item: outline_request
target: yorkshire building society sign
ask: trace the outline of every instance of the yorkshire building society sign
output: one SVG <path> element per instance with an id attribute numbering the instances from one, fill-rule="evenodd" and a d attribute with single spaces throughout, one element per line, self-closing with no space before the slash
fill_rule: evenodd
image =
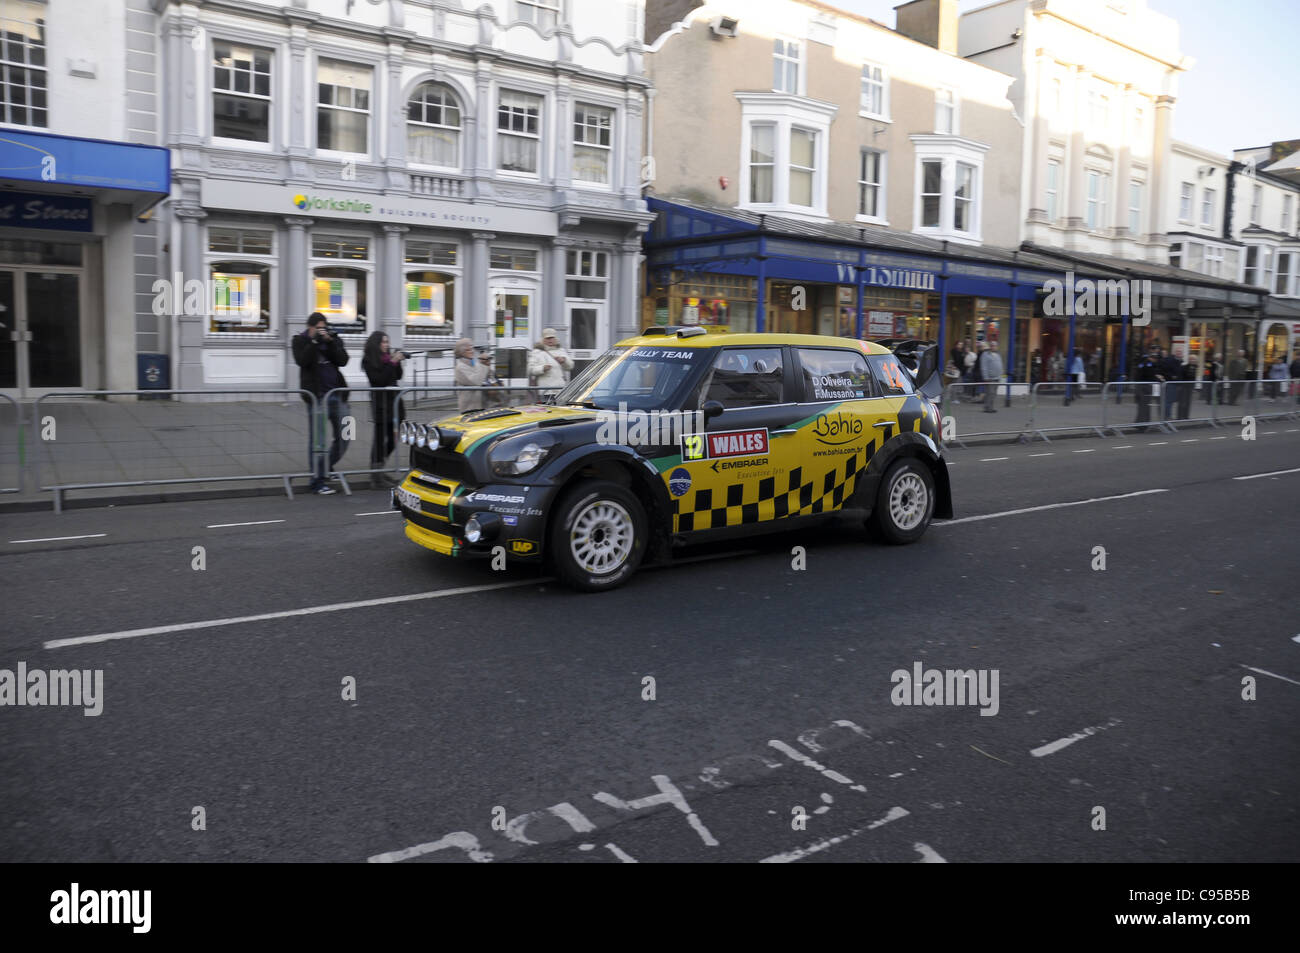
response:
<path id="1" fill-rule="evenodd" d="M 202 183 L 202 203 L 208 208 L 290 216 L 297 215 L 329 219 L 346 219 L 353 222 L 399 223 L 420 227 L 485 230 L 551 236 L 558 235 L 558 216 L 553 212 L 529 208 L 440 200 L 327 188 L 307 190 L 277 185 L 208 179 Z"/>

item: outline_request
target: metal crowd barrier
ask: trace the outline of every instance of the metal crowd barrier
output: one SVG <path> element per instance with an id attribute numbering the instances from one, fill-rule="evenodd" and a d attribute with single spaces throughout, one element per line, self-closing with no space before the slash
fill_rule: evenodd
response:
<path id="1" fill-rule="evenodd" d="M 54 512 L 61 512 L 64 495 L 73 490 L 142 486 L 164 486 L 234 481 L 281 480 L 287 497 L 293 498 L 291 479 L 312 476 L 302 466 L 312 462 L 310 423 L 318 403 L 312 394 L 303 390 L 260 389 L 235 391 L 180 390 L 162 391 L 91 391 L 48 394 L 35 400 L 30 441 L 37 488 L 54 492 Z"/>
<path id="2" fill-rule="evenodd" d="M 1033 428 L 1034 412 L 1032 390 L 1027 383 L 953 383 L 945 387 L 941 412 L 947 423 L 950 419 L 953 425 L 944 441 L 964 446 L 963 438 L 1010 437 L 1020 441 L 1028 440 Z M 992 412 L 997 412 L 1001 416 L 994 417 Z"/>
<path id="3" fill-rule="evenodd" d="M 1104 385 L 1098 382 L 1041 382 L 1034 385 L 1031 403 L 1033 417 L 1032 434 L 1050 443 L 1048 432 L 1089 431 L 1105 436 L 1102 422 L 1106 393 Z"/>
<path id="4" fill-rule="evenodd" d="M 11 493 L 22 492 L 24 487 L 25 459 L 25 435 L 23 427 L 23 408 L 17 401 L 6 395 L 0 395 L 0 493 Z"/>

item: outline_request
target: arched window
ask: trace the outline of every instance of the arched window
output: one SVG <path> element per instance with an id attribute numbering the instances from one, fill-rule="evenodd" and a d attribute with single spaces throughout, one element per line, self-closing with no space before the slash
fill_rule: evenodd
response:
<path id="1" fill-rule="evenodd" d="M 427 82 L 416 88 L 408 102 L 408 161 L 419 164 L 449 168 L 460 168 L 461 107 L 454 93 L 447 87 Z"/>

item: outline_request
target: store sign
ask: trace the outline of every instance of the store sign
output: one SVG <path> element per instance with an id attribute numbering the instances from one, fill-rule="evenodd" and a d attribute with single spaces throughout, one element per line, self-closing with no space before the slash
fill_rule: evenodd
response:
<path id="1" fill-rule="evenodd" d="M 8 180 L 53 184 L 66 187 L 89 187 L 166 194 L 170 186 L 170 152 L 165 148 L 5 129 L 0 134 L 0 168 Z"/>
<path id="2" fill-rule="evenodd" d="M 314 218 L 345 219 L 353 221 L 394 222 L 442 228 L 488 230 L 519 234 L 554 236 L 558 234 L 558 215 L 553 212 L 502 205 L 390 195 L 338 189 L 306 192 L 269 183 L 207 179 L 202 184 L 202 203 L 208 208 L 281 215 L 296 213 Z"/>
<path id="3" fill-rule="evenodd" d="M 932 292 L 936 290 L 936 273 L 897 268 L 879 267 L 873 265 L 865 268 L 865 283 L 870 285 Z"/>
<path id="4" fill-rule="evenodd" d="M 892 337 L 895 332 L 895 314 L 890 311 L 871 311 L 868 313 L 867 332 L 869 337 Z"/>
<path id="5" fill-rule="evenodd" d="M 84 232 L 91 232 L 93 228 L 93 201 L 86 197 L 4 191 L 0 191 L 0 226 Z"/>

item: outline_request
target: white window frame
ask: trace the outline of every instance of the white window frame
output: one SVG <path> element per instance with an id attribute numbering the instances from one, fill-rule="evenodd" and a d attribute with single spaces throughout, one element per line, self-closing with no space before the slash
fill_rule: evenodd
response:
<path id="1" fill-rule="evenodd" d="M 464 256 L 465 248 L 460 242 L 443 238 L 427 238 L 422 235 L 414 238 L 407 236 L 402 249 L 402 300 L 406 301 L 406 287 L 412 274 L 432 272 L 445 274 L 452 278 L 455 297 L 452 327 L 443 334 L 411 334 L 404 310 L 401 315 L 401 343 L 422 344 L 428 345 L 443 342 L 450 342 L 462 336 L 468 320 L 463 316 Z M 454 246 L 455 250 L 455 264 L 439 264 L 407 261 L 406 256 L 412 243 L 427 243 Z"/>
<path id="2" fill-rule="evenodd" d="M 1203 227 L 1213 227 L 1213 222 L 1215 206 L 1215 190 L 1207 187 L 1202 190 L 1201 207 L 1201 211 L 1199 224 Z"/>
<path id="3" fill-rule="evenodd" d="M 1097 138 L 1105 139 L 1110 125 L 1110 93 L 1099 88 L 1093 88 L 1088 91 L 1088 98 L 1087 129 Z"/>
<path id="4" fill-rule="evenodd" d="M 1300 252 L 1293 249 L 1287 248 L 1278 250 L 1275 256 L 1274 279 L 1269 289 L 1270 294 L 1289 297 L 1295 294 L 1293 286 L 1297 269 L 1297 260 L 1300 256 Z M 1284 254 L 1287 258 L 1287 269 L 1284 274 L 1279 267 L 1281 259 Z"/>
<path id="5" fill-rule="evenodd" d="M 544 135 L 547 121 L 545 96 L 536 92 L 501 85 L 496 91 L 493 128 L 493 144 L 494 160 L 493 167 L 496 175 L 535 181 L 542 178 L 545 162 Z M 508 95 L 527 97 L 537 101 L 536 133 L 502 129 L 500 122 L 502 108 Z M 536 169 L 532 172 L 505 169 L 501 168 L 502 156 L 502 140 L 505 136 L 531 140 L 536 143 Z"/>
<path id="6" fill-rule="evenodd" d="M 10 84 L 9 88 L 22 90 L 24 102 L 20 104 L 11 103 L 7 98 L 0 102 L 0 123 L 26 129 L 47 130 L 51 129 L 51 90 L 50 83 L 51 71 L 58 69 L 53 64 L 53 51 L 58 49 L 57 43 L 52 50 L 50 42 L 51 15 L 47 7 L 44 11 L 43 43 L 24 42 L 24 59 L 28 58 L 31 47 L 39 47 L 44 53 L 44 64 L 40 66 L 8 59 L 8 49 L 3 51 L 0 64 L 11 70 L 22 70 L 26 81 L 22 85 Z M 19 123 L 10 119 L 11 109 L 16 105 L 28 112 L 27 122 Z M 33 109 L 41 109 L 43 122 L 31 122 Z M 17 21 L 35 31 L 35 21 L 23 19 Z M 38 91 L 44 100 L 44 106 L 32 105 Z M 32 82 L 39 79 L 40 83 Z"/>
<path id="7" fill-rule="evenodd" d="M 377 328 L 379 319 L 376 312 L 376 238 L 369 233 L 352 231 L 346 227 L 334 228 L 334 221 L 327 220 L 310 229 L 307 236 L 308 268 L 306 279 L 308 305 L 314 310 L 314 286 L 317 268 L 347 268 L 366 273 L 367 308 L 365 331 L 341 331 L 340 336 L 346 343 L 357 345 L 363 343 L 368 334 Z M 337 238 L 366 243 L 367 259 L 352 259 L 317 257 L 314 251 L 315 240 L 319 237 Z M 338 222 L 342 226 L 348 223 Z"/>
<path id="8" fill-rule="evenodd" d="M 1085 197 L 1085 224 L 1090 230 L 1100 231 L 1108 228 L 1108 194 L 1110 186 L 1110 175 L 1106 170 L 1092 168 L 1085 171 L 1086 190 Z"/>
<path id="9" fill-rule="evenodd" d="M 888 225 L 887 201 L 887 183 L 888 155 L 886 151 L 862 146 L 859 153 L 858 200 L 855 218 L 857 222 Z M 876 197 L 876 215 L 864 214 L 861 210 L 863 204 L 862 200 L 865 188 L 874 188 Z M 874 183 L 864 178 L 865 159 L 867 155 L 877 156 L 877 179 Z"/>
<path id="10" fill-rule="evenodd" d="M 1059 215 L 1059 198 L 1062 164 L 1061 160 L 1057 158 L 1048 158 L 1046 164 L 1045 183 L 1044 210 L 1049 222 L 1057 222 Z"/>
<path id="11" fill-rule="evenodd" d="M 934 134 L 939 135 L 955 136 L 960 135 L 960 98 L 956 90 L 951 87 L 936 87 L 935 92 L 935 111 Z M 944 129 L 944 124 L 940 121 L 942 112 L 946 110 L 948 114 L 948 128 Z M 945 103 L 941 97 L 946 95 L 949 101 Z"/>
<path id="12" fill-rule="evenodd" d="M 1252 193 L 1249 223 L 1255 225 L 1259 225 L 1261 221 L 1261 217 L 1263 201 L 1263 186 L 1259 184 L 1255 184 L 1252 188 Z"/>
<path id="13" fill-rule="evenodd" d="M 209 135 L 214 144 L 233 148 L 262 151 L 270 151 L 276 146 L 277 118 L 275 95 L 277 91 L 276 48 L 222 37 L 213 37 L 210 47 L 208 77 L 208 111 Z M 251 91 L 257 74 L 255 70 L 250 73 L 250 92 L 245 93 L 229 88 L 217 87 L 215 77 L 217 44 L 248 51 L 253 54 L 261 52 L 269 56 L 269 68 L 268 79 L 270 92 L 264 96 Z M 266 141 L 248 140 L 216 135 L 217 124 L 215 99 L 219 95 L 266 103 L 268 111 Z M 232 66 L 231 72 L 233 80 L 234 70 Z"/>
<path id="14" fill-rule="evenodd" d="M 1191 224 L 1194 220 L 1195 208 L 1195 187 L 1193 183 L 1185 181 L 1180 184 L 1179 222 Z"/>
<path id="15" fill-rule="evenodd" d="M 789 129 L 787 143 L 787 161 L 785 171 L 787 202 L 793 207 L 809 211 L 817 207 L 818 181 L 825 178 L 825 170 L 818 163 L 822 134 L 820 130 L 805 127 L 799 124 L 792 124 Z M 812 139 L 812 166 L 795 166 L 793 143 L 796 134 L 806 135 Z M 793 200 L 793 180 L 796 170 L 807 174 L 810 182 L 809 195 L 810 200 L 809 204 L 797 203 Z"/>
<path id="16" fill-rule="evenodd" d="M 426 80 L 417 84 L 408 96 L 404 107 L 405 113 L 406 157 L 408 164 L 421 168 L 461 171 L 464 167 L 464 130 L 465 108 L 457 92 L 449 85 L 431 80 Z M 456 160 L 454 165 L 446 166 L 420 162 L 411 155 L 411 126 L 419 128 L 437 130 L 453 130 L 456 135 Z M 436 123 L 423 120 L 411 120 L 410 115 L 410 105 L 416 101 L 414 97 L 427 87 L 432 87 L 441 91 L 444 97 L 443 107 L 444 113 L 450 107 L 455 109 L 459 117 L 458 125 L 453 126 L 446 123 Z"/>
<path id="17" fill-rule="evenodd" d="M 736 92 L 736 96 L 742 105 L 742 124 L 739 163 L 740 175 L 738 207 L 759 212 L 774 212 L 799 218 L 828 219 L 827 206 L 830 124 L 837 107 L 833 104 L 816 102 L 780 93 L 754 92 Z M 790 162 L 790 140 L 792 127 L 815 133 L 813 197 L 813 207 L 792 205 L 789 194 Z M 773 193 L 771 202 L 751 202 L 751 165 L 750 158 L 753 128 L 757 126 L 774 126 Z"/>
<path id="18" fill-rule="evenodd" d="M 796 96 L 805 95 L 806 86 L 805 75 L 805 61 L 806 41 L 786 36 L 776 36 L 773 42 L 773 92 Z M 788 71 L 792 65 L 794 70 L 794 89 L 784 88 L 784 84 L 788 79 Z M 792 46 L 796 52 L 792 57 L 789 52 Z M 779 68 L 781 84 L 777 83 Z"/>
<path id="19" fill-rule="evenodd" d="M 573 161 L 571 176 L 574 186 L 607 190 L 612 189 L 614 184 L 614 162 L 618 116 L 617 110 L 609 106 L 577 100 L 574 104 L 573 126 L 572 131 Z M 608 134 L 608 143 L 592 142 L 579 138 L 579 116 L 582 109 L 608 114 L 608 124 L 605 130 Z M 603 180 L 584 179 L 579 177 L 577 157 L 579 148 L 603 151 L 605 166 L 605 175 Z M 602 131 L 600 126 L 583 123 L 581 127 L 585 133 Z"/>
<path id="20" fill-rule="evenodd" d="M 989 147 L 985 144 L 952 136 L 916 134 L 909 137 L 914 144 L 915 154 L 913 200 L 914 206 L 913 229 L 916 233 L 966 244 L 980 244 L 982 230 L 985 157 Z M 938 226 L 923 226 L 923 204 L 922 189 L 924 185 L 923 169 L 925 161 L 938 161 L 940 165 L 940 202 Z M 955 226 L 955 214 L 957 179 L 957 168 L 959 164 L 969 165 L 972 170 L 972 195 L 970 200 L 971 226 L 967 231 L 958 231 Z"/>
<path id="21" fill-rule="evenodd" d="M 1292 218 L 1294 195 L 1287 193 L 1282 196 L 1282 207 L 1280 221 L 1280 229 L 1284 234 L 1290 232 L 1292 225 Z"/>
<path id="22" fill-rule="evenodd" d="M 1247 285 L 1258 286 L 1261 260 L 1263 251 L 1260 245 L 1246 245 L 1244 252 L 1241 283 Z M 1251 253 L 1255 254 L 1255 263 L 1251 265 Z"/>
<path id="23" fill-rule="evenodd" d="M 357 62 L 321 55 L 316 58 L 314 74 L 313 144 L 317 155 L 329 157 L 362 157 L 369 158 L 374 154 L 377 144 L 376 128 L 373 121 L 375 113 L 375 68 L 373 64 Z M 366 90 L 356 86 L 339 87 L 367 93 L 368 108 L 364 110 L 355 107 L 321 104 L 319 91 L 322 66 L 327 63 L 339 67 L 354 67 L 358 73 L 364 72 L 370 77 L 370 86 Z M 360 114 L 366 116 L 366 151 L 360 152 L 323 148 L 319 146 L 321 110 L 328 110 L 338 113 Z"/>
<path id="24" fill-rule="evenodd" d="M 744 200 L 751 205 L 770 205 L 774 203 L 777 192 L 777 140 L 780 128 L 775 122 L 751 122 L 747 127 L 749 146 L 747 160 L 741 177 L 746 181 L 741 193 L 749 198 Z M 771 133 L 770 161 L 756 161 L 753 153 L 754 133 L 758 128 Z M 769 181 L 770 195 L 767 200 L 755 199 L 752 193 L 756 177 L 752 174 L 755 168 L 770 169 L 770 177 Z"/>
<path id="25" fill-rule="evenodd" d="M 1204 273 L 1211 277 L 1221 277 L 1226 256 L 1223 246 L 1206 244 L 1204 252 Z"/>
<path id="26" fill-rule="evenodd" d="M 1183 268 L 1184 246 L 1184 242 L 1172 242 L 1169 247 L 1169 263 L 1171 267 L 1179 268 Z"/>
<path id="27" fill-rule="evenodd" d="M 511 12 L 512 22 L 522 22 L 531 24 L 543 31 L 556 29 L 561 19 L 562 13 L 560 0 L 511 0 Z"/>
<path id="28" fill-rule="evenodd" d="M 862 65 L 862 73 L 860 82 L 859 111 L 860 116 L 885 122 L 893 122 L 890 118 L 890 86 L 888 69 L 877 63 L 864 61 Z M 866 104 L 868 85 L 880 87 L 880 101 L 881 107 L 878 112 L 871 111 Z M 880 77 L 878 81 L 868 77 L 867 73 L 872 70 L 877 71 Z"/>
<path id="29" fill-rule="evenodd" d="M 1130 235 L 1136 237 L 1142 235 L 1142 218 L 1146 186 L 1145 182 L 1139 179 L 1130 179 L 1128 193 L 1128 230 Z"/>
<path id="30" fill-rule="evenodd" d="M 217 222 L 207 223 L 203 236 L 204 260 L 204 306 L 203 337 L 208 340 L 240 340 L 278 343 L 280 313 L 275 301 L 279 295 L 279 235 L 277 229 L 260 226 L 249 226 L 236 222 Z M 269 269 L 271 288 L 270 299 L 262 301 L 269 313 L 268 327 L 266 331 L 212 331 L 210 317 L 205 311 L 212 303 L 207 296 L 212 291 L 210 283 L 213 263 L 220 261 L 245 261 L 265 266 Z M 214 251 L 210 250 L 212 229 L 226 229 L 235 231 L 269 233 L 271 240 L 271 250 L 270 254 Z"/>

